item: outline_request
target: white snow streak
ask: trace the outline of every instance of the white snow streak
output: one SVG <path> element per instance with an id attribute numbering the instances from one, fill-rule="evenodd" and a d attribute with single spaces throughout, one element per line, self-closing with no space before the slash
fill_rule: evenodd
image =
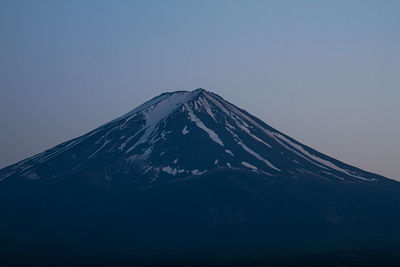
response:
<path id="1" fill-rule="evenodd" d="M 242 161 L 241 164 L 251 169 L 255 170 L 259 169 L 253 165 L 250 164 L 246 162 Z"/>
<path id="2" fill-rule="evenodd" d="M 212 111 L 210 106 L 208 102 L 202 97 L 200 97 L 198 101 L 200 105 L 201 104 L 203 106 L 206 111 L 210 116 L 211 117 L 212 117 L 215 122 L 217 122 L 213 112 Z"/>
<path id="3" fill-rule="evenodd" d="M 256 152 L 252 150 L 240 141 L 240 142 L 237 143 L 241 146 L 242 146 L 242 148 L 250 154 L 252 155 L 259 160 L 264 162 L 267 166 L 274 169 L 278 171 L 282 171 L 280 169 L 276 167 L 267 160 L 265 159 L 257 153 Z"/>
<path id="4" fill-rule="evenodd" d="M 186 124 L 182 131 L 182 134 L 185 135 L 190 132 L 187 130 L 187 128 Z"/>
<path id="5" fill-rule="evenodd" d="M 251 132 L 247 127 L 249 127 L 249 125 L 243 120 L 238 116 L 240 115 L 244 117 L 251 123 L 256 124 L 256 122 L 252 120 L 235 108 L 231 105 L 228 107 L 233 108 L 236 114 L 227 110 L 220 101 L 216 99 L 211 96 L 207 95 L 207 98 L 211 101 L 227 114 L 229 117 L 233 119 L 238 127 L 244 131 L 253 138 L 259 142 L 263 143 L 265 145 L 270 148 L 272 147 L 267 143 L 253 134 Z M 231 129 L 235 128 L 227 122 L 226 121 L 226 125 Z M 260 126 L 259 124 L 255 125 L 259 128 L 261 127 L 265 132 L 265 129 Z"/>
<path id="6" fill-rule="evenodd" d="M 277 138 L 275 138 L 279 143 L 296 154 L 300 156 L 308 161 L 321 167 L 325 169 L 327 169 L 323 166 L 325 166 L 329 168 L 343 173 L 356 178 L 369 181 L 376 180 L 374 179 L 367 179 L 358 175 L 354 175 L 349 171 L 339 167 L 333 163 L 329 161 L 323 159 L 317 156 L 312 154 L 306 150 L 301 146 L 293 142 L 279 133 L 273 133 Z M 282 140 L 295 149 L 292 149 L 281 142 L 280 142 L 276 139 L 278 138 Z"/>
<path id="7" fill-rule="evenodd" d="M 88 157 L 89 159 L 93 157 L 102 149 L 109 143 L 113 140 L 106 140 L 100 148 L 98 149 Z"/>
<path id="8" fill-rule="evenodd" d="M 233 157 L 234 157 L 234 155 L 230 150 L 226 149 L 225 148 L 225 152 Z"/>
<path id="9" fill-rule="evenodd" d="M 135 134 L 129 137 L 124 141 L 126 142 L 121 143 L 120 148 L 119 146 L 119 150 L 123 150 L 128 142 L 135 138 L 138 134 L 142 132 L 141 130 L 138 130 Z"/>
<path id="10" fill-rule="evenodd" d="M 202 121 L 198 118 L 196 116 L 193 112 L 191 108 L 186 104 L 185 103 L 185 107 L 189 110 L 188 111 L 191 121 L 195 122 L 196 125 L 207 133 L 212 140 L 222 146 L 224 146 L 223 142 L 221 140 L 216 133 L 212 130 L 206 127 Z"/>
<path id="11" fill-rule="evenodd" d="M 149 137 L 154 130 L 157 125 L 174 111 L 182 105 L 194 97 L 198 92 L 179 92 L 172 94 L 158 102 L 148 107 L 141 111 L 144 116 L 146 121 L 146 125 L 144 126 L 145 130 L 144 134 L 141 137 L 127 152 L 132 151 L 138 145 L 142 143 L 147 141 Z"/>
<path id="12" fill-rule="evenodd" d="M 238 139 L 238 145 L 239 145 L 247 152 L 252 155 L 259 160 L 263 162 L 269 167 L 278 171 L 282 171 L 276 167 L 271 163 L 269 161 L 265 159 L 257 153 L 245 145 L 235 133 L 228 129 L 226 130 L 230 131 L 233 136 Z"/>
<path id="13" fill-rule="evenodd" d="M 200 171 L 197 169 L 193 170 L 192 171 L 192 175 L 200 175 L 208 171 L 206 170 Z"/>
<path id="14" fill-rule="evenodd" d="M 178 171 L 176 168 L 172 168 L 169 166 L 165 167 L 163 167 L 162 170 L 163 171 L 172 175 L 175 176 Z"/>
<path id="15" fill-rule="evenodd" d="M 320 158 L 310 153 L 301 146 L 291 141 L 278 133 L 269 131 L 234 107 L 234 106 L 225 101 L 223 101 L 225 105 L 229 106 L 237 115 L 239 115 L 255 126 L 261 130 L 266 134 L 275 140 L 287 149 L 293 152 L 299 156 L 316 165 L 325 169 L 330 168 L 356 178 L 370 181 L 375 179 L 367 179 L 358 175 L 354 175 L 349 171 L 339 167 L 333 163 L 329 161 Z M 222 109 L 226 114 L 231 116 L 231 112 L 226 109 L 220 101 L 211 96 L 207 96 L 211 101 Z M 247 132 L 244 127 L 240 127 L 240 124 L 237 124 L 239 127 Z M 281 140 L 285 141 L 289 145 L 285 145 Z M 293 148 L 288 147 L 292 146 Z"/>

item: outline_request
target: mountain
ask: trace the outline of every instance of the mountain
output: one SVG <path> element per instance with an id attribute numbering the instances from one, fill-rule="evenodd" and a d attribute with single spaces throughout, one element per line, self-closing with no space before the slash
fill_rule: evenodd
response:
<path id="1" fill-rule="evenodd" d="M 346 180 L 355 182 L 364 181 L 381 181 L 383 177 L 369 173 L 345 164 L 322 154 L 300 143 L 272 128 L 258 119 L 214 94 L 201 89 L 190 92 L 182 91 L 161 94 L 126 114 L 82 136 L 62 144 L 26 160 L 3 169 L 0 174 L 1 180 L 17 177 L 33 180 L 39 179 L 43 180 L 54 179 L 64 176 L 86 173 L 90 177 L 109 183 L 118 176 L 123 176 L 130 180 L 134 177 L 138 177 L 137 183 L 149 186 L 193 175 L 198 175 L 218 169 L 223 168 L 252 170 L 267 175 L 282 175 L 296 179 L 311 175 L 334 181 Z"/>
<path id="2" fill-rule="evenodd" d="M 191 91 L 180 91 L 162 94 L 148 101 L 124 115 L 80 137 L 73 139 L 25 160 L 0 170 L 0 255 L 7 263 L 178 263 L 231 263 L 301 261 L 309 263 L 316 260 L 368 262 L 397 261 L 397 252 L 400 247 L 400 233 L 397 229 L 400 221 L 400 183 L 362 170 L 339 161 L 298 142 L 217 95 L 202 89 Z"/>

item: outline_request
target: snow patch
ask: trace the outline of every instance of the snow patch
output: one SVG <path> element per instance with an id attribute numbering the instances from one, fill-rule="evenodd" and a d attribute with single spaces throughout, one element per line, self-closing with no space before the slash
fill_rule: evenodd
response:
<path id="1" fill-rule="evenodd" d="M 234 157 L 234 155 L 230 150 L 226 149 L 225 148 L 225 152 L 233 157 Z"/>
<path id="2" fill-rule="evenodd" d="M 252 155 L 259 160 L 263 162 L 269 167 L 274 169 L 278 171 L 282 171 L 280 169 L 276 167 L 271 163 L 267 160 L 260 156 L 259 154 L 252 150 L 240 141 L 240 142 L 237 143 L 247 152 Z"/>
<path id="3" fill-rule="evenodd" d="M 244 131 L 254 139 L 270 148 L 272 147 L 267 143 L 250 132 L 250 130 L 245 125 L 241 125 L 242 122 L 243 124 L 246 122 L 242 121 L 240 122 L 235 119 L 236 123 L 237 126 Z"/>
<path id="4" fill-rule="evenodd" d="M 225 120 L 225 124 L 232 130 L 237 129 L 235 127 L 230 124 L 226 121 Z"/>
<path id="5" fill-rule="evenodd" d="M 129 137 L 122 143 L 121 144 L 119 147 L 119 150 L 123 150 L 128 142 L 135 138 L 138 134 L 142 132 L 141 130 L 138 130 L 135 134 Z M 127 151 L 128 152 L 131 150 Z"/>
<path id="6" fill-rule="evenodd" d="M 216 133 L 212 130 L 206 127 L 202 121 L 198 118 L 196 116 L 191 109 L 186 103 L 185 106 L 188 110 L 189 116 L 191 120 L 192 121 L 200 128 L 206 132 L 213 141 L 222 146 L 224 146 L 223 142 L 221 140 Z"/>
<path id="7" fill-rule="evenodd" d="M 185 135 L 190 132 L 187 130 L 187 128 L 186 124 L 182 131 L 182 134 Z"/>
<path id="8" fill-rule="evenodd" d="M 200 171 L 197 169 L 193 170 L 192 171 L 192 175 L 200 175 L 207 172 L 207 170 Z"/>
<path id="9" fill-rule="evenodd" d="M 102 149 L 109 143 L 113 140 L 106 140 L 100 148 L 98 149 L 88 157 L 89 159 L 93 157 Z"/>
<path id="10" fill-rule="evenodd" d="M 239 145 L 247 152 L 252 155 L 259 160 L 263 162 L 269 167 L 278 171 L 282 171 L 276 167 L 271 163 L 267 160 L 265 159 L 257 153 L 245 145 L 235 133 L 230 130 L 229 130 L 233 136 L 237 139 L 238 139 L 238 145 Z"/>
<path id="11" fill-rule="evenodd" d="M 145 131 L 143 135 L 140 138 L 127 152 L 132 150 L 138 145 L 147 141 L 151 134 L 159 123 L 167 117 L 173 112 L 185 103 L 200 93 L 194 91 L 192 92 L 178 92 L 171 94 L 159 101 L 143 109 L 144 110 L 140 109 L 141 114 L 144 115 L 146 123 L 144 127 Z"/>
<path id="12" fill-rule="evenodd" d="M 253 165 L 250 164 L 246 162 L 242 161 L 241 164 L 251 169 L 255 170 L 259 169 Z"/>
<path id="13" fill-rule="evenodd" d="M 176 168 L 172 168 L 169 166 L 165 167 L 163 167 L 162 170 L 163 171 L 172 175 L 175 176 L 178 171 Z"/>
<path id="14" fill-rule="evenodd" d="M 212 96 L 210 94 L 206 94 L 206 98 L 212 102 L 224 112 L 229 116 L 231 116 L 230 112 L 217 100 Z"/>
<path id="15" fill-rule="evenodd" d="M 37 173 L 31 172 L 26 174 L 23 176 L 30 180 L 37 180 L 41 178 L 36 174 Z"/>
<path id="16" fill-rule="evenodd" d="M 213 111 L 212 113 L 211 107 L 207 101 L 202 97 L 200 97 L 198 101 L 199 101 L 199 104 L 201 104 L 212 119 L 216 122 L 217 122 L 217 121 L 215 117 Z"/>
<path id="17" fill-rule="evenodd" d="M 167 98 L 171 96 L 172 93 L 165 93 L 155 97 L 148 101 L 140 105 L 129 112 L 114 120 L 111 122 L 117 121 L 122 119 L 126 119 L 125 123 L 133 117 L 139 112 L 149 108 L 153 106 Z"/>
<path id="18" fill-rule="evenodd" d="M 151 170 L 152 169 L 154 168 L 152 166 L 148 166 L 150 167 L 147 167 L 143 173 L 144 174 L 145 174 Z"/>
<path id="19" fill-rule="evenodd" d="M 143 158 L 141 159 L 147 158 L 151 153 L 153 148 L 152 146 L 148 148 L 141 154 L 139 158 Z"/>
<path id="20" fill-rule="evenodd" d="M 172 132 L 173 131 L 167 131 L 166 133 L 165 129 L 161 134 L 161 138 L 164 140 L 168 140 L 166 138 L 166 135 Z M 157 140 L 159 140 L 158 138 Z"/>
<path id="21" fill-rule="evenodd" d="M 356 175 L 352 173 L 348 170 L 342 168 L 329 161 L 323 159 L 317 156 L 312 154 L 303 148 L 302 146 L 295 143 L 290 140 L 282 135 L 278 133 L 273 133 L 275 134 L 273 135 L 282 140 L 292 147 L 293 148 L 290 148 L 280 142 L 282 145 L 296 154 L 299 155 L 312 163 L 320 166 L 326 169 L 324 166 L 337 171 L 356 178 L 368 181 L 373 181 L 377 179 L 368 179 L 358 175 Z M 291 149 L 294 148 L 295 150 Z"/>

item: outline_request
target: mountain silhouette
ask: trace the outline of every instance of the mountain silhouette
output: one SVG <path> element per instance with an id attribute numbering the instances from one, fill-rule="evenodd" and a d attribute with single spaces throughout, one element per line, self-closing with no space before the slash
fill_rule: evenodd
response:
<path id="1" fill-rule="evenodd" d="M 306 263 L 332 263 L 351 262 L 364 263 L 397 262 L 400 245 L 400 183 L 346 164 L 300 143 L 214 93 L 202 89 L 164 93 L 148 101 L 124 115 L 84 135 L 68 141 L 34 156 L 0 170 L 0 255 L 5 263 L 69 264 L 82 263 L 127 264 L 131 263 L 154 264 L 182 263 L 207 264 L 301 262 Z"/>

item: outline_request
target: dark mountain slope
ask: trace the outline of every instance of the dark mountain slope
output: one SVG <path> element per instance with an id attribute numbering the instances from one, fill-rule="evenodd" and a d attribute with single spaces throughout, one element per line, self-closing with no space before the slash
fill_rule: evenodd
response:
<path id="1" fill-rule="evenodd" d="M 203 90 L 197 90 L 190 92 L 164 93 L 127 114 L 84 135 L 16 164 L 0 170 L 0 236 L 2 261 L 13 263 L 218 263 L 282 262 L 293 260 L 305 263 L 335 263 L 346 262 L 367 263 L 395 263 L 400 245 L 400 237 L 397 228 L 400 222 L 400 186 L 398 182 L 353 167 L 331 158 L 297 142 L 214 94 Z"/>

